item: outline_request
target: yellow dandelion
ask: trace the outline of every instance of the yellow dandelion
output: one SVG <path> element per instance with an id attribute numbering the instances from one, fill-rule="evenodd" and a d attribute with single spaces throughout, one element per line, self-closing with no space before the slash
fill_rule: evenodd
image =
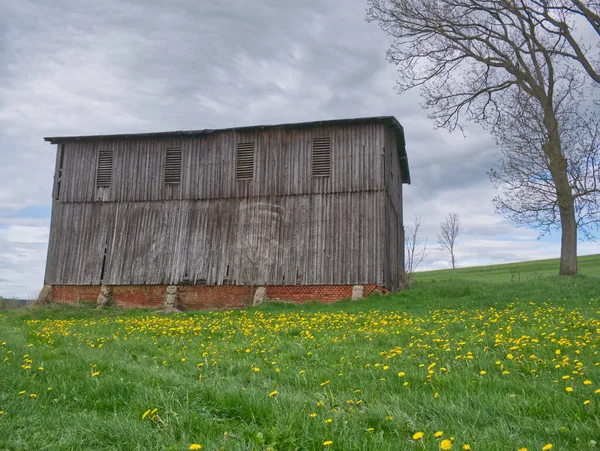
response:
<path id="1" fill-rule="evenodd" d="M 590 380 L 586 380 L 582 383 L 585 385 L 591 385 L 592 383 L 592 381 Z"/>
<path id="2" fill-rule="evenodd" d="M 19 395 L 23 395 L 27 392 L 23 390 L 24 391 L 21 391 L 20 390 Z"/>
<path id="3" fill-rule="evenodd" d="M 572 392 L 573 392 L 574 389 L 571 387 L 567 387 L 566 386 L 565 391 L 569 393 Z"/>
<path id="4" fill-rule="evenodd" d="M 100 375 L 101 373 L 98 371 L 94 372 L 93 372 L 91 376 L 92 377 L 96 377 Z"/>
<path id="5" fill-rule="evenodd" d="M 320 382 L 320 386 L 324 386 L 330 383 L 330 380 L 326 380 L 328 381 L 325 381 L 321 383 Z"/>
<path id="6" fill-rule="evenodd" d="M 37 398 L 37 394 L 33 393 L 32 393 L 28 396 L 31 396 L 29 397 L 33 399 Z"/>
<path id="7" fill-rule="evenodd" d="M 443 436 L 443 432 L 442 431 L 438 431 L 434 433 L 434 437 L 439 438 Z"/>
<path id="8" fill-rule="evenodd" d="M 551 444 L 546 444 L 542 449 L 542 451 L 548 451 L 552 449 L 553 447 L 553 445 Z"/>
<path id="9" fill-rule="evenodd" d="M 326 422 L 324 423 L 331 424 L 333 420 L 330 418 L 329 418 L 324 421 Z"/>
<path id="10" fill-rule="evenodd" d="M 463 450 L 467 451 L 471 451 L 471 449 L 470 444 L 464 444 L 463 446 Z"/>
<path id="11" fill-rule="evenodd" d="M 278 391 L 271 391 L 273 392 L 269 393 L 269 397 L 274 397 L 278 395 Z"/>
<path id="12" fill-rule="evenodd" d="M 528 451 L 528 449 L 523 447 L 524 448 L 519 448 L 519 450 L 517 451 Z"/>
<path id="13" fill-rule="evenodd" d="M 424 433 L 420 431 L 418 432 L 417 432 L 413 435 L 413 439 L 416 440 L 420 440 L 424 435 Z"/>
<path id="14" fill-rule="evenodd" d="M 323 442 L 323 446 L 329 446 L 333 444 L 333 441 L 329 440 Z"/>
<path id="15" fill-rule="evenodd" d="M 402 372 L 402 371 L 398 373 L 399 378 L 400 377 L 404 377 L 405 376 L 405 372 Z"/>
<path id="16" fill-rule="evenodd" d="M 586 400 L 582 403 L 585 405 L 591 404 L 590 403 L 591 401 L 590 400 Z"/>
<path id="17" fill-rule="evenodd" d="M 202 449 L 202 445 L 200 444 L 193 444 L 189 446 L 189 450 L 198 450 Z"/>
<path id="18" fill-rule="evenodd" d="M 374 428 L 372 427 L 370 427 L 368 428 L 367 429 L 368 432 L 373 432 L 374 430 Z"/>
<path id="19" fill-rule="evenodd" d="M 317 414 L 315 413 L 310 413 L 309 416 L 313 418 L 317 417 Z"/>
<path id="20" fill-rule="evenodd" d="M 484 370 L 482 370 L 481 372 L 480 370 L 480 375 L 484 376 L 485 375 L 488 373 Z"/>
<path id="21" fill-rule="evenodd" d="M 440 442 L 440 446 L 441 450 L 448 450 L 452 449 L 453 445 L 453 444 L 451 440 L 445 439 Z"/>
<path id="22" fill-rule="evenodd" d="M 142 416 L 142 420 L 146 418 L 151 412 L 151 409 L 148 409 L 147 412 L 146 410 Z"/>
<path id="23" fill-rule="evenodd" d="M 594 393 L 596 394 L 600 394 L 600 389 L 597 389 L 597 391 L 596 389 Z"/>

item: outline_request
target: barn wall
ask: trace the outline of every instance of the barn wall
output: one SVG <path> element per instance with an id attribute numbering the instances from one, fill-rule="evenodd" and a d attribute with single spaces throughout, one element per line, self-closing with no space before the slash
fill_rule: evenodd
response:
<path id="1" fill-rule="evenodd" d="M 381 159 L 384 135 L 384 125 L 375 123 L 358 125 L 330 126 L 302 129 L 270 128 L 256 131 L 222 131 L 198 137 L 180 138 L 75 141 L 65 143 L 64 174 L 60 194 L 60 202 L 88 202 L 96 200 L 95 177 L 98 151 L 113 149 L 113 168 L 112 183 L 105 201 L 139 201 L 181 199 L 207 199 L 350 192 L 384 189 Z M 332 172 L 330 177 L 311 177 L 312 139 L 328 135 L 331 139 Z M 236 144 L 249 141 L 255 142 L 255 177 L 251 180 L 236 180 Z M 164 170 L 165 148 L 182 146 L 182 183 L 174 186 L 164 184 Z"/>
<path id="2" fill-rule="evenodd" d="M 384 248 L 382 219 L 384 215 L 384 197 L 380 191 L 364 191 L 323 194 L 201 200 L 182 200 L 143 202 L 56 202 L 53 207 L 49 251 L 45 282 L 50 285 L 95 285 L 102 283 L 113 285 L 203 283 L 213 285 L 254 283 L 258 285 L 383 284 Z"/>
<path id="3" fill-rule="evenodd" d="M 394 131 L 386 128 L 385 135 L 385 145 L 384 172 L 385 176 L 384 225 L 385 246 L 384 265 L 384 285 L 391 290 L 395 291 L 401 288 L 404 265 L 404 239 L 402 193 L 402 180 L 397 149 L 396 137 Z"/>

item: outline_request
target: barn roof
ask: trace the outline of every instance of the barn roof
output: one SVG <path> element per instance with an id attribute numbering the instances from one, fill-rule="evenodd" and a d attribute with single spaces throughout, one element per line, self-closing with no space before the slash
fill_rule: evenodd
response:
<path id="1" fill-rule="evenodd" d="M 390 126 L 394 131 L 396 135 L 397 149 L 399 156 L 402 174 L 403 183 L 410 183 L 410 175 L 405 145 L 404 131 L 402 126 L 394 116 L 379 116 L 373 117 L 327 120 L 306 122 L 269 125 L 263 125 L 236 127 L 217 129 L 211 129 L 180 131 L 154 132 L 148 133 L 121 134 L 101 135 L 73 136 L 51 137 L 45 137 L 44 140 L 54 144 L 77 141 L 111 140 L 144 139 L 171 137 L 196 137 L 229 131 L 235 131 L 246 132 L 276 128 L 293 129 L 310 128 L 320 126 L 353 125 L 379 123 Z"/>

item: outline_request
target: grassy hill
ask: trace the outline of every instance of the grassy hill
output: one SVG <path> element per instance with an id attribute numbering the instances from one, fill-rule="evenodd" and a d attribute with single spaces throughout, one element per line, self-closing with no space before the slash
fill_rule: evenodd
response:
<path id="1" fill-rule="evenodd" d="M 40 308 L 0 312 L 0 449 L 141 450 L 227 450 L 471 450 L 501 451 L 525 449 L 582 450 L 595 448 L 600 440 L 600 276 L 597 255 L 581 258 L 582 275 L 565 278 L 556 276 L 557 262 L 549 261 L 420 273 L 413 288 L 389 296 L 375 295 L 358 302 L 344 301 L 333 304 L 267 304 L 247 310 L 190 312 L 160 316 L 148 310 L 94 310 L 93 306 Z M 520 278 L 511 277 L 517 267 Z"/>
<path id="2" fill-rule="evenodd" d="M 500 283 L 533 280 L 549 276 L 557 276 L 559 268 L 559 259 L 542 260 L 494 265 L 431 271 L 420 272 L 416 273 L 416 279 L 422 282 L 436 280 L 444 280 L 453 279 L 468 280 L 482 282 L 489 282 Z M 600 254 L 582 256 L 578 258 L 579 275 L 595 277 L 600 277 Z"/>

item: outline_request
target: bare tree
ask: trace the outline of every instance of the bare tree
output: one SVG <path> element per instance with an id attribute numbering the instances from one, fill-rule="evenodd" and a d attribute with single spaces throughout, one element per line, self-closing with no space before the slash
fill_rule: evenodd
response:
<path id="1" fill-rule="evenodd" d="M 456 241 L 460 233 L 460 219 L 458 213 L 449 213 L 446 219 L 440 223 L 440 233 L 436 236 L 440 245 L 450 253 L 452 268 L 455 269 L 456 258 L 455 257 L 455 247 Z"/>
<path id="2" fill-rule="evenodd" d="M 542 149 L 546 138 L 543 132 L 543 126 L 539 122 L 539 115 L 530 111 L 525 107 L 515 120 L 505 125 L 509 130 L 501 135 L 501 149 L 497 159 L 496 167 L 487 172 L 499 193 L 493 200 L 498 212 L 506 216 L 519 225 L 523 225 L 539 230 L 542 235 L 558 228 L 560 224 L 560 211 L 556 192 L 549 168 L 549 162 Z M 577 109 L 568 109 L 571 113 L 560 118 L 561 134 L 564 155 L 568 162 L 568 176 L 579 235 L 582 239 L 594 239 L 594 233 L 600 229 L 600 118 L 592 114 L 583 115 L 572 112 Z"/>
<path id="3" fill-rule="evenodd" d="M 423 242 L 419 239 L 419 234 L 423 221 L 420 217 L 415 215 L 413 224 L 410 224 L 405 227 L 405 257 L 404 280 L 404 286 L 408 287 L 414 282 L 414 273 L 427 256 L 429 252 L 427 248 L 427 236 Z"/>
<path id="4" fill-rule="evenodd" d="M 536 114 L 536 123 L 540 126 L 543 139 L 538 145 L 542 155 L 555 195 L 561 234 L 560 274 L 577 274 L 577 238 L 578 226 L 569 175 L 572 169 L 563 148 L 560 118 L 568 114 L 567 107 L 577 107 L 596 86 L 599 64 L 594 47 L 575 41 L 577 22 L 585 24 L 598 35 L 597 2 L 584 0 L 369 0 L 367 20 L 376 22 L 395 40 L 388 52 L 389 61 L 399 66 L 398 89 L 400 93 L 416 87 L 421 89 L 424 107 L 429 108 L 437 126 L 455 130 L 466 119 L 480 124 L 490 130 L 500 142 L 509 137 L 511 130 L 505 126 L 527 108 Z"/>

